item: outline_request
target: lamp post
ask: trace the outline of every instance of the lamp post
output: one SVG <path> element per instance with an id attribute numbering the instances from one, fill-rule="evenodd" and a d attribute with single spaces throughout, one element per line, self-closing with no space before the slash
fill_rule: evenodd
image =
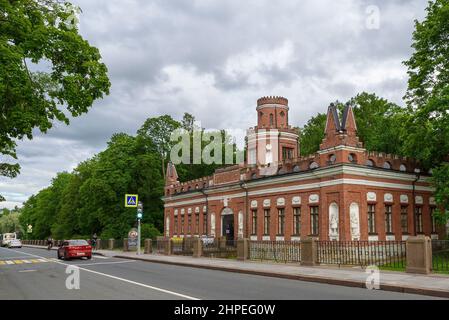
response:
<path id="1" fill-rule="evenodd" d="M 138 241 L 137 248 L 137 255 L 140 255 L 141 253 L 141 221 L 143 213 L 143 203 L 139 201 L 138 203 L 137 210 L 138 229 L 138 236 L 137 243 Z"/>

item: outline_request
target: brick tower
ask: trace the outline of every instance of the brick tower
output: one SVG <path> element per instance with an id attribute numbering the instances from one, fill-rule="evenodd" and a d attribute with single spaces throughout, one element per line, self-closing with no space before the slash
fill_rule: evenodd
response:
<path id="1" fill-rule="evenodd" d="M 249 129 L 247 135 L 247 160 L 249 165 L 267 165 L 276 164 L 285 160 L 298 158 L 299 153 L 298 136 L 298 132 L 289 125 L 288 116 L 289 107 L 287 98 L 281 97 L 261 97 L 257 102 L 258 123 L 256 127 Z"/>

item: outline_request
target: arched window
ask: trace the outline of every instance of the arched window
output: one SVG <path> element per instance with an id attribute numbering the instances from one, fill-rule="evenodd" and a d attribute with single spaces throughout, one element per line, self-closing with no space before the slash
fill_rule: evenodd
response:
<path id="1" fill-rule="evenodd" d="M 315 162 L 310 163 L 309 168 L 311 169 L 315 169 L 319 167 L 318 163 L 314 161 Z"/>
<path id="2" fill-rule="evenodd" d="M 331 154 L 329 157 L 329 162 L 330 164 L 334 164 L 336 161 L 336 156 L 335 154 Z"/>
<path id="3" fill-rule="evenodd" d="M 390 162 L 387 161 L 383 164 L 383 168 L 386 169 L 391 169 L 391 165 Z"/>
<path id="4" fill-rule="evenodd" d="M 399 168 L 400 171 L 405 172 L 407 169 L 405 165 L 403 164 L 401 164 Z"/>
<path id="5" fill-rule="evenodd" d="M 357 161 L 357 158 L 355 154 L 353 153 L 352 153 L 348 155 L 348 161 L 354 163 L 358 162 Z"/>
<path id="6" fill-rule="evenodd" d="M 284 111 L 281 111 L 280 114 L 281 117 L 284 117 L 285 115 Z"/>
<path id="7" fill-rule="evenodd" d="M 375 165 L 374 166 L 374 161 L 370 159 L 369 159 L 366 161 L 366 165 L 370 167 L 374 167 Z"/>
<path id="8" fill-rule="evenodd" d="M 195 187 L 195 189 L 199 189 L 199 185 L 197 184 Z"/>
<path id="9" fill-rule="evenodd" d="M 270 126 L 273 126 L 274 124 L 274 119 L 273 114 L 270 114 Z"/>
<path id="10" fill-rule="evenodd" d="M 296 164 L 293 168 L 293 172 L 299 172 L 300 171 L 300 167 L 297 165 Z"/>

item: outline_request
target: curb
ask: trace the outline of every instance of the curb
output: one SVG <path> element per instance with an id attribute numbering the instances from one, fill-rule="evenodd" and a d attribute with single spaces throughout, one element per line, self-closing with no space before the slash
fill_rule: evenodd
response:
<path id="1" fill-rule="evenodd" d="M 257 271 L 226 267 L 202 265 L 193 264 L 185 262 L 178 262 L 154 260 L 146 258 L 133 257 L 120 255 L 114 255 L 113 257 L 118 258 L 148 262 L 179 266 L 213 270 L 236 273 L 256 275 L 263 276 L 286 279 L 319 283 L 351 287 L 366 288 L 366 284 L 367 283 L 353 280 L 342 280 L 334 278 L 321 277 L 302 275 L 293 275 L 262 271 Z M 445 291 L 432 289 L 385 284 L 381 284 L 379 289 L 385 291 L 397 292 L 402 293 L 422 295 L 445 298 L 449 298 L 449 291 Z"/>
<path id="2" fill-rule="evenodd" d="M 47 250 L 47 247 L 45 246 L 28 245 L 27 245 L 21 245 L 24 247 L 39 249 Z M 103 253 L 99 253 L 99 252 L 92 251 L 92 255 L 106 256 Z M 51 250 L 57 250 L 57 247 L 52 247 Z"/>

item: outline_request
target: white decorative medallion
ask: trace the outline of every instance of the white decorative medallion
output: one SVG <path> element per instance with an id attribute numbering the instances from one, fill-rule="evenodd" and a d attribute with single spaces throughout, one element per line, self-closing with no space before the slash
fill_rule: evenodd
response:
<path id="1" fill-rule="evenodd" d="M 408 204 L 409 200 L 408 199 L 408 195 L 400 195 L 400 202 L 404 204 Z"/>
<path id="2" fill-rule="evenodd" d="M 430 197 L 429 200 L 429 204 L 432 205 L 436 205 L 436 202 L 434 197 Z"/>
<path id="3" fill-rule="evenodd" d="M 317 194 L 311 194 L 309 197 L 309 203 L 318 203 L 319 201 L 319 195 Z"/>
<path id="4" fill-rule="evenodd" d="M 178 214 L 178 209 L 175 209 L 174 211 L 174 215 L 177 216 Z"/>
<path id="5" fill-rule="evenodd" d="M 277 206 L 284 206 L 285 204 L 285 198 L 278 198 L 277 201 Z"/>
<path id="6" fill-rule="evenodd" d="M 377 199 L 376 193 L 374 192 L 368 192 L 367 195 L 367 201 L 376 201 Z"/>
<path id="7" fill-rule="evenodd" d="M 198 207 L 195 208 L 195 213 L 199 213 L 200 212 L 200 208 Z"/>
<path id="8" fill-rule="evenodd" d="M 257 204 L 258 206 L 257 200 L 252 200 L 251 203 L 251 208 L 257 208 Z"/>
<path id="9" fill-rule="evenodd" d="M 181 209 L 181 215 L 184 215 L 185 213 L 185 209 Z"/>
<path id="10" fill-rule="evenodd" d="M 269 199 L 264 199 L 263 202 L 263 206 L 266 207 L 270 207 L 271 205 L 271 200 Z"/>
<path id="11" fill-rule="evenodd" d="M 192 208 L 188 208 L 188 213 L 191 214 L 192 212 Z"/>
<path id="12" fill-rule="evenodd" d="M 416 196 L 415 199 L 415 204 L 423 204 L 423 197 L 421 196 Z"/>
<path id="13" fill-rule="evenodd" d="M 297 205 L 301 204 L 301 198 L 300 196 L 296 196 L 292 198 L 292 205 Z"/>
<path id="14" fill-rule="evenodd" d="M 393 195 L 391 193 L 388 193 L 384 194 L 384 202 L 393 202 Z"/>

